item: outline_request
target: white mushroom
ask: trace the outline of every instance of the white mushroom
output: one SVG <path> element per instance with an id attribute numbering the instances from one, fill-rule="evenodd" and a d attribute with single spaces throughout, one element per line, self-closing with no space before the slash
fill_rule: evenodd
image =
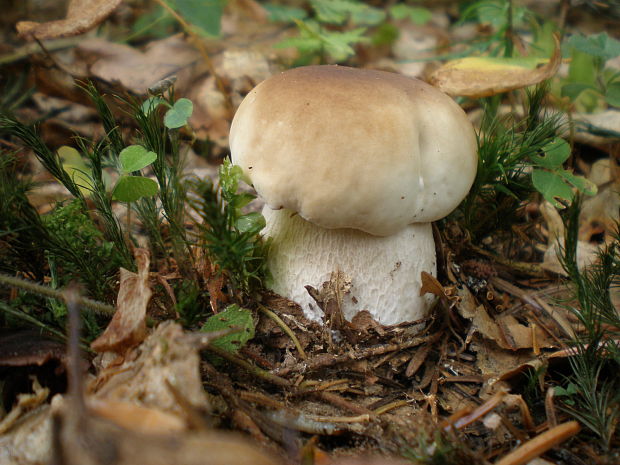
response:
<path id="1" fill-rule="evenodd" d="M 392 73 L 335 66 L 310 66 L 290 70 L 271 77 L 254 88 L 240 105 L 231 127 L 230 144 L 233 163 L 240 166 L 266 204 L 264 212 L 268 224 L 263 234 L 273 239 L 267 263 L 274 278 L 270 286 L 274 291 L 299 303 L 310 318 L 320 319 L 322 312 L 307 293 L 305 285 L 319 287 L 337 270 L 351 279 L 352 286 L 343 303 L 343 315 L 350 320 L 358 311 L 367 310 L 381 324 L 393 324 L 420 319 L 428 314 L 429 297 L 419 297 L 422 270 L 435 275 L 436 263 L 431 222 L 446 216 L 462 201 L 473 183 L 477 167 L 476 140 L 473 128 L 462 109 L 449 97 L 424 82 Z"/>

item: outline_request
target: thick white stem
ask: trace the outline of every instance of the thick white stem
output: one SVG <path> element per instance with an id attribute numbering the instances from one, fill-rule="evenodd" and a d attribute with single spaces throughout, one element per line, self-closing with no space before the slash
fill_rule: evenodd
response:
<path id="1" fill-rule="evenodd" d="M 420 297 L 421 271 L 436 275 L 436 258 L 431 223 L 411 224 L 393 235 L 385 237 L 374 236 L 361 231 L 350 229 L 325 229 L 312 224 L 289 210 L 275 210 L 265 207 L 263 213 L 268 223 L 263 234 L 273 240 L 269 252 L 268 265 L 272 275 L 271 289 L 301 305 L 306 315 L 311 319 L 321 320 L 322 312 L 303 286 L 310 285 L 318 289 L 336 270 L 344 273 L 351 281 L 351 291 L 344 296 L 342 310 L 346 319 L 351 320 L 360 310 L 368 310 L 377 321 L 385 325 L 417 320 L 427 316 L 432 299 L 429 295 Z"/>

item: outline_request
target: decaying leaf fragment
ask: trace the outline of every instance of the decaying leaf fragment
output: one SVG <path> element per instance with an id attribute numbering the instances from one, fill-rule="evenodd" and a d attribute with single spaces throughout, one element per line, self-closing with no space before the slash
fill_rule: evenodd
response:
<path id="1" fill-rule="evenodd" d="M 531 348 L 535 346 L 540 347 L 553 347 L 554 343 L 546 335 L 541 329 L 535 326 L 526 326 L 509 314 L 496 316 L 494 319 L 489 315 L 483 305 L 477 305 L 473 296 L 466 287 L 460 287 L 457 292 L 460 299 L 456 308 L 460 315 L 465 318 L 471 320 L 472 324 L 471 332 L 480 334 L 483 337 L 496 343 L 498 347 L 514 351 L 520 349 Z"/>
<path id="2" fill-rule="evenodd" d="M 152 293 L 148 282 L 150 261 L 148 251 L 144 249 L 137 249 L 134 253 L 138 270 L 137 274 L 121 268 L 121 281 L 117 301 L 117 310 L 105 331 L 91 344 L 92 349 L 98 352 L 113 351 L 119 353 L 123 352 L 126 348 L 133 346 L 141 342 L 146 337 L 146 326 L 145 319 L 147 305 Z"/>
<path id="3" fill-rule="evenodd" d="M 547 224 L 549 233 L 547 250 L 545 252 L 543 262 L 541 266 L 545 269 L 563 276 L 568 276 L 562 265 L 560 259 L 564 246 L 564 237 L 565 229 L 560 215 L 554 207 L 547 202 L 543 202 L 540 206 L 540 211 Z M 577 265 L 580 270 L 584 269 L 596 261 L 599 250 L 599 246 L 582 240 L 578 240 L 577 244 L 576 257 Z"/>
<path id="4" fill-rule="evenodd" d="M 620 220 L 620 168 L 617 162 L 612 158 L 598 160 L 592 164 L 590 172 L 587 177 L 589 181 L 596 185 L 598 189 L 596 195 L 584 198 L 579 218 L 579 240 L 588 242 L 598 235 L 602 235 L 605 243 L 610 243 L 617 228 L 617 224 Z"/>
<path id="5" fill-rule="evenodd" d="M 555 75 L 561 63 L 561 58 L 559 42 L 556 37 L 556 46 L 553 54 L 548 61 L 535 58 L 505 58 L 483 57 L 469 57 L 450 61 L 439 68 L 430 76 L 430 82 L 444 92 L 454 96 L 464 96 L 474 98 L 486 97 L 513 90 L 537 84 Z M 547 61 L 545 65 L 540 66 L 543 61 Z"/>
<path id="6" fill-rule="evenodd" d="M 18 395 L 17 399 L 17 403 L 11 410 L 0 422 L 0 435 L 5 434 L 26 411 L 31 410 L 41 405 L 49 397 L 49 389 L 41 386 L 36 378 L 33 380 L 33 393 L 23 393 Z"/>
<path id="7" fill-rule="evenodd" d="M 305 286 L 308 292 L 324 312 L 326 319 L 329 323 L 332 329 L 340 329 L 346 326 L 344 316 L 342 312 L 342 304 L 344 295 L 350 293 L 351 287 L 351 278 L 339 270 L 331 273 L 329 281 L 324 282 L 319 290 L 315 289 L 311 286 Z"/>
<path id="8" fill-rule="evenodd" d="M 90 30 L 105 20 L 120 4 L 122 0 L 71 0 L 68 6 L 66 19 L 52 21 L 41 23 L 29 21 L 22 21 L 18 23 L 16 27 L 20 36 L 31 40 L 36 39 L 42 40 L 79 35 Z"/>
<path id="9" fill-rule="evenodd" d="M 183 331 L 179 325 L 169 320 L 159 325 L 155 330 L 137 349 L 139 356 L 126 358 L 120 366 L 110 366 L 102 371 L 92 385 L 98 400 L 131 402 L 146 407 L 155 408 L 182 416 L 184 412 L 177 400 L 178 396 L 182 397 L 187 403 L 197 409 L 208 410 L 209 406 L 200 375 L 200 359 L 196 345 Z"/>
<path id="10" fill-rule="evenodd" d="M 224 432 L 204 431 L 161 434 L 151 434 L 129 430 L 89 412 L 80 414 L 74 409 L 70 399 L 57 396 L 52 403 L 52 409 L 58 421 L 59 426 L 56 455 L 61 455 L 63 465 L 99 465 L 103 464 L 130 465 L 146 464 L 155 465 L 227 465 L 232 463 L 250 465 L 277 465 L 278 462 L 241 436 Z M 48 456 L 41 461 L 29 463 L 47 463 Z"/>
<path id="11" fill-rule="evenodd" d="M 37 465 L 42 463 L 46 463 L 51 455 L 51 442 L 52 424 L 49 405 L 45 404 L 23 416 L 13 425 L 9 431 L 0 435 L 0 455 L 3 465 Z"/>

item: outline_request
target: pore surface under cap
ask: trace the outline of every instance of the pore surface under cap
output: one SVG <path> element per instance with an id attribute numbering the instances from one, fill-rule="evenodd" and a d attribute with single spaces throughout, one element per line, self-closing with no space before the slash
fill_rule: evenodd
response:
<path id="1" fill-rule="evenodd" d="M 267 204 L 273 209 L 286 208 L 297 212 L 305 219 L 323 228 L 354 228 L 376 235 L 390 235 L 413 222 L 430 222 L 446 216 L 459 204 L 470 188 L 476 173 L 476 142 L 473 129 L 461 108 L 450 98 L 426 83 L 397 74 L 335 66 L 311 66 L 290 70 L 274 76 L 261 83 L 248 94 L 238 109 L 231 127 L 230 143 L 233 162 L 241 166 Z"/>

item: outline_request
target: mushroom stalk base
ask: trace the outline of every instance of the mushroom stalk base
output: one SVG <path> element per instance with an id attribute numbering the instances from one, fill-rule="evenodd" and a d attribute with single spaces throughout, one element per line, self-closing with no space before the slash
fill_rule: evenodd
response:
<path id="1" fill-rule="evenodd" d="M 382 237 L 351 229 L 324 229 L 305 220 L 295 213 L 285 209 L 275 210 L 266 207 L 262 210 L 268 224 L 262 233 L 272 241 L 269 251 L 268 265 L 273 278 L 269 286 L 273 291 L 300 304 L 307 318 L 320 321 L 324 313 L 306 290 L 306 284 L 320 290 L 323 283 L 328 282 L 333 272 L 341 272 L 351 289 L 344 293 L 342 301 L 342 313 L 349 322 L 359 311 L 366 310 L 381 324 L 389 325 L 418 320 L 427 316 L 433 299 L 430 295 L 420 296 L 421 271 L 436 275 L 436 258 L 431 223 L 410 224 L 392 236 Z"/>

